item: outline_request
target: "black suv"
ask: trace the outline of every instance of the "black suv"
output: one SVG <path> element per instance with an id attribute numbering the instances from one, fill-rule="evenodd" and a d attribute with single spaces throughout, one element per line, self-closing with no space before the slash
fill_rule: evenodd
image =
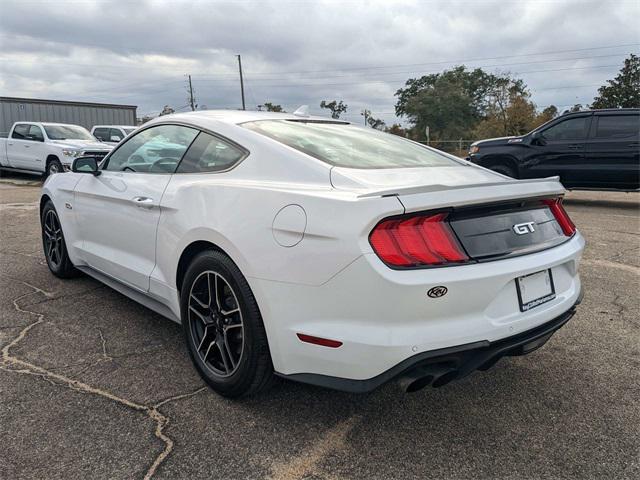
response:
<path id="1" fill-rule="evenodd" d="M 471 145 L 467 160 L 514 178 L 535 178 L 559 175 L 562 183 L 568 188 L 638 190 L 640 185 L 640 109 L 611 109 L 569 113 L 550 121 L 524 136 L 499 138 L 479 141 Z"/>

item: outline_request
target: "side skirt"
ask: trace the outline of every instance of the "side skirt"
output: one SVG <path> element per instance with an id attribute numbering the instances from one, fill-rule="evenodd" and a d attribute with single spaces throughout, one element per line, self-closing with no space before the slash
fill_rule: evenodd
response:
<path id="1" fill-rule="evenodd" d="M 87 266 L 76 266 L 76 268 L 89 276 L 93 278 L 151 310 L 179 324 L 182 322 L 175 315 L 167 306 L 143 292 L 135 289 L 124 284 L 113 278 Z"/>

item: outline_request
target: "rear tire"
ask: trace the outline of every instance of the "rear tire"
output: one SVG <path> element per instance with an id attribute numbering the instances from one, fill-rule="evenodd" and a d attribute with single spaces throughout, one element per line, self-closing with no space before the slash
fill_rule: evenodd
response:
<path id="1" fill-rule="evenodd" d="M 74 266 L 69 258 L 67 249 L 59 218 L 52 202 L 49 200 L 45 205 L 42 212 L 41 222 L 43 247 L 46 260 L 51 273 L 60 278 L 66 279 L 78 276 L 80 273 Z"/>
<path id="2" fill-rule="evenodd" d="M 258 305 L 244 276 L 229 257 L 219 251 L 205 251 L 195 257 L 186 272 L 181 291 L 181 315 L 184 338 L 195 368 L 206 383 L 220 395 L 232 398 L 255 394 L 271 385 L 274 375 L 266 334 Z"/>
<path id="3" fill-rule="evenodd" d="M 492 165 L 488 167 L 490 169 L 494 171 L 503 175 L 505 175 L 512 178 L 516 178 L 516 174 L 513 168 L 505 165 L 499 164 L 495 165 Z"/>

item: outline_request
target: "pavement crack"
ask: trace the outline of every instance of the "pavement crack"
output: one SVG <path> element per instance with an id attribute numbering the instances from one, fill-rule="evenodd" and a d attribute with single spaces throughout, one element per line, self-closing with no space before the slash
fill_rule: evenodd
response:
<path id="1" fill-rule="evenodd" d="M 1 349 L 0 369 L 12 373 L 37 376 L 53 385 L 66 387 L 77 392 L 94 395 L 101 397 L 119 404 L 132 410 L 146 414 L 155 424 L 155 436 L 164 443 L 164 448 L 156 457 L 144 476 L 145 480 L 151 479 L 161 465 L 172 452 L 175 442 L 168 436 L 163 431 L 169 421 L 169 417 L 160 412 L 159 407 L 173 401 L 189 397 L 205 390 L 204 386 L 193 392 L 177 395 L 164 400 L 152 406 L 142 404 L 117 395 L 108 391 L 68 377 L 60 373 L 56 373 L 12 355 L 11 350 L 19 344 L 32 329 L 45 322 L 45 315 L 37 312 L 22 308 L 19 303 L 24 298 L 39 293 L 54 299 L 53 294 L 21 280 L 13 279 L 34 290 L 18 296 L 11 300 L 16 311 L 33 316 L 37 319 L 22 329 L 14 339 Z M 106 351 L 106 342 L 100 330 L 98 330 L 103 344 L 103 356 L 99 361 L 111 358 Z"/>
<path id="2" fill-rule="evenodd" d="M 317 469 L 320 462 L 330 454 L 345 448 L 347 436 L 361 417 L 358 415 L 353 415 L 330 429 L 316 442 L 308 449 L 304 451 L 299 455 L 284 463 L 275 465 L 272 469 L 270 479 L 285 480 L 297 480 L 309 477 L 319 476 Z"/>

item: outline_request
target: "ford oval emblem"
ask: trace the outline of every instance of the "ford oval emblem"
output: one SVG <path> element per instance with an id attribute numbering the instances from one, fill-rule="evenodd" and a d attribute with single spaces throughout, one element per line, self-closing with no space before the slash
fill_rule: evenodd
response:
<path id="1" fill-rule="evenodd" d="M 447 287 L 443 286 L 436 286 L 428 290 L 427 295 L 432 298 L 439 298 L 445 295 L 448 291 Z"/>

